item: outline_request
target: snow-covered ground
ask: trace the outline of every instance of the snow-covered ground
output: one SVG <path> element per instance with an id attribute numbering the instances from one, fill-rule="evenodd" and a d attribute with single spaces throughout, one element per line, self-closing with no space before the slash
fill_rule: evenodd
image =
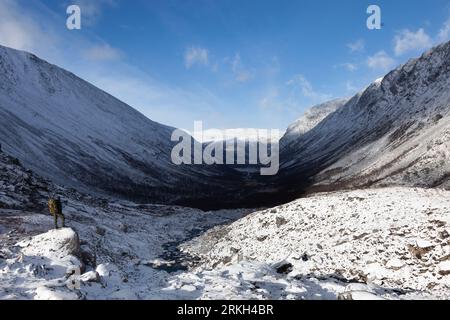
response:
<path id="1" fill-rule="evenodd" d="M 422 298 L 431 297 L 450 299 L 450 192 L 441 190 L 431 190 L 400 188 L 370 190 L 319 194 L 278 207 L 253 213 L 228 226 L 216 228 L 182 246 L 185 252 L 199 257 L 203 262 L 197 271 L 213 283 L 217 283 L 217 278 L 224 274 L 234 280 L 219 282 L 225 287 L 218 291 L 219 296 L 229 298 L 243 295 L 235 289 L 253 289 L 250 297 L 269 298 L 335 298 L 342 293 L 347 283 L 354 283 L 346 290 L 376 293 L 385 298 Z M 201 297 L 210 297 L 215 294 L 208 291 L 203 293 Z M 280 275 L 274 276 L 274 268 L 278 268 Z"/>
<path id="2" fill-rule="evenodd" d="M 0 299 L 274 299 L 405 299 L 450 298 L 450 191 L 390 188 L 384 189 L 321 194 L 306 198 L 275 208 L 261 211 L 235 210 L 208 212 L 178 207 L 143 205 L 120 202 L 100 202 L 68 199 L 65 208 L 69 228 L 56 231 L 52 230 L 52 218 L 48 215 L 9 209 L 0 209 Z M 78 291 L 67 288 L 67 273 L 75 266 L 81 267 L 81 286 Z"/>
<path id="3" fill-rule="evenodd" d="M 112 299 L 116 298 L 139 299 L 169 298 L 177 293 L 164 292 L 170 274 L 182 271 L 195 261 L 177 250 L 178 244 L 216 225 L 229 222 L 246 214 L 245 210 L 206 212 L 187 208 L 144 205 L 140 206 L 129 203 L 112 203 L 91 206 L 71 200 L 64 207 L 68 229 L 53 230 L 53 218 L 49 215 L 0 208 L 0 299 L 43 299 L 54 298 L 77 299 Z M 66 286 L 68 279 L 66 274 L 76 267 L 80 267 L 82 284 L 81 290 L 71 290 Z"/>
<path id="4" fill-rule="evenodd" d="M 450 299 L 450 194 L 449 187 L 450 130 L 449 87 L 450 43 L 446 43 L 407 63 L 373 84 L 334 111 L 316 110 L 290 128 L 289 143 L 282 142 L 280 179 L 277 183 L 298 195 L 299 183 L 312 175 L 315 190 L 342 190 L 331 193 L 319 193 L 278 207 L 261 210 L 225 210 L 205 212 L 189 208 L 136 203 L 90 195 L 55 185 L 22 166 L 19 161 L 0 152 L 0 299 L 345 299 Z M 6 151 L 12 151 L 28 166 L 50 178 L 56 171 L 55 182 L 66 182 L 67 177 L 83 178 L 85 184 L 102 181 L 102 188 L 117 188 L 129 195 L 167 196 L 166 201 L 180 197 L 209 196 L 216 201 L 227 198 L 223 190 L 244 202 L 244 183 L 235 172 L 201 168 L 173 168 L 168 159 L 170 144 L 164 142 L 171 129 L 149 121 L 128 107 L 72 75 L 33 56 L 0 47 L 0 67 L 6 80 L 0 83 L 1 99 L 11 110 L 0 108 L 4 125 L 0 127 L 0 134 L 7 138 Z M 53 230 L 53 218 L 47 213 L 46 201 L 51 193 L 62 196 L 68 228 Z M 71 288 L 71 273 L 80 271 L 80 287 Z M 375 189 L 343 191 L 347 188 L 387 187 Z M 110 131 L 97 130 L 100 122 Z M 96 116 L 85 118 L 93 109 Z M 75 82 L 77 90 L 67 90 Z M 60 128 L 61 121 L 66 122 L 65 128 Z M 125 179 L 116 179 L 119 172 Z M 412 186 L 436 188 L 421 189 Z"/>

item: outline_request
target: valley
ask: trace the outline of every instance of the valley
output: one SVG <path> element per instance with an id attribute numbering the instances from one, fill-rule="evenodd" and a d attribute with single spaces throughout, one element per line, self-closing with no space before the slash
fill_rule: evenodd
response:
<path id="1" fill-rule="evenodd" d="M 169 138 L 175 129 L 152 121 L 129 106 L 71 73 L 26 52 L 0 47 L 0 240 L 0 299 L 335 299 L 348 300 L 371 299 L 450 299 L 450 42 L 446 42 L 397 68 L 352 97 L 330 101 L 312 108 L 300 119 L 291 125 L 280 141 L 280 172 L 273 176 L 261 176 L 254 166 L 175 165 L 170 155 L 176 143 Z M 52 217 L 48 214 L 47 201 L 50 195 L 61 196 L 68 228 L 52 230 Z M 67 270 L 79 270 L 75 289 L 68 286 L 75 278 Z"/>

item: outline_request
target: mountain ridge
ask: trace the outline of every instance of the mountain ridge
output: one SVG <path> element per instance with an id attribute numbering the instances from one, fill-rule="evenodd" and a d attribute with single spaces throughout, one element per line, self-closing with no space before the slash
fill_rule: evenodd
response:
<path id="1" fill-rule="evenodd" d="M 341 188 L 396 185 L 430 187 L 440 186 L 449 188 L 448 173 L 450 134 L 450 91 L 450 42 L 446 42 L 428 51 L 418 58 L 411 60 L 390 72 L 384 77 L 353 97 L 345 104 L 305 134 L 287 143 L 281 152 L 281 183 L 287 183 L 295 190 L 295 180 L 307 180 L 300 189 L 307 189 L 311 192 Z"/>

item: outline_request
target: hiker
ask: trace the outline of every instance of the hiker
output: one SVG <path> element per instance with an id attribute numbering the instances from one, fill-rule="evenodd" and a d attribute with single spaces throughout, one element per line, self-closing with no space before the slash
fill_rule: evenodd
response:
<path id="1" fill-rule="evenodd" d="M 62 205 L 60 197 L 58 195 L 57 199 L 51 198 L 49 199 L 48 204 L 49 209 L 50 213 L 54 216 L 55 229 L 58 229 L 58 217 L 61 217 L 62 221 L 62 226 L 64 229 L 65 225 L 65 218 L 62 212 Z"/>

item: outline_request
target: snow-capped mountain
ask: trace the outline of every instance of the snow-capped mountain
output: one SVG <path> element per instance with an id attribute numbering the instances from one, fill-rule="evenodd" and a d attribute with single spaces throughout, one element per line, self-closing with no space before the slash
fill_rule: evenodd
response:
<path id="1" fill-rule="evenodd" d="M 338 98 L 312 107 L 305 112 L 302 117 L 289 126 L 284 136 L 282 141 L 284 144 L 288 144 L 294 140 L 298 138 L 316 126 L 322 121 L 330 114 L 334 112 L 339 108 L 345 104 L 349 99 L 345 98 Z"/>
<path id="2" fill-rule="evenodd" d="M 268 139 L 263 139 L 257 134 L 260 129 L 248 128 L 237 128 L 235 129 L 228 129 L 224 130 L 216 129 L 208 129 L 203 132 L 203 138 L 202 142 L 206 143 L 215 142 L 234 140 L 241 141 L 253 142 L 257 142 L 263 140 L 265 143 Z M 277 138 L 277 143 L 281 136 L 282 132 Z"/>
<path id="3" fill-rule="evenodd" d="M 0 46 L 0 142 L 6 152 L 18 158 L 28 167 L 59 184 L 94 191 L 119 195 L 140 200 L 158 202 L 182 202 L 186 199 L 191 202 L 196 197 L 208 198 L 209 194 L 223 192 L 226 188 L 228 175 L 231 180 L 236 179 L 236 172 L 223 167 L 219 168 L 202 166 L 179 166 L 172 164 L 170 153 L 175 142 L 171 142 L 171 135 L 174 129 L 152 121 L 127 105 L 69 72 L 48 63 L 31 54 Z"/>
<path id="4" fill-rule="evenodd" d="M 411 60 L 375 82 L 366 89 L 356 95 L 312 129 L 295 139 L 283 137 L 280 157 L 282 161 L 278 184 L 293 190 L 320 190 L 357 187 L 397 185 L 450 188 L 450 41 L 438 46 L 423 54 L 420 58 Z"/>

